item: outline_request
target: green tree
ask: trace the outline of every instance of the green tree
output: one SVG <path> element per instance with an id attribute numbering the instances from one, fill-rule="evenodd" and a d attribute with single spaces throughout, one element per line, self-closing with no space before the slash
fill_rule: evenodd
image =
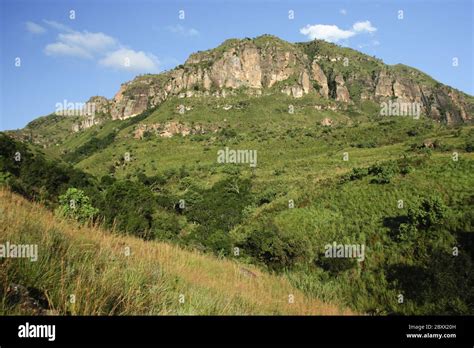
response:
<path id="1" fill-rule="evenodd" d="M 75 188 L 69 188 L 64 195 L 59 196 L 59 206 L 56 210 L 57 214 L 63 217 L 72 218 L 78 221 L 83 223 L 91 221 L 98 213 L 100 211 L 91 205 L 89 197 L 85 195 L 83 191 L 79 189 Z"/>
<path id="2" fill-rule="evenodd" d="M 140 182 L 126 180 L 124 181 L 117 181 L 108 187 L 105 192 L 101 210 L 105 219 L 106 224 L 110 226 L 114 225 L 121 231 L 135 235 L 144 238 L 149 238 L 149 233 L 152 226 L 153 217 L 152 216 L 156 208 L 156 202 L 151 190 Z"/>
<path id="3" fill-rule="evenodd" d="M 409 208 L 408 213 L 408 223 L 420 229 L 427 229 L 437 224 L 445 217 L 447 212 L 447 208 L 439 197 L 430 197 L 422 200 L 419 205 L 415 208 Z"/>

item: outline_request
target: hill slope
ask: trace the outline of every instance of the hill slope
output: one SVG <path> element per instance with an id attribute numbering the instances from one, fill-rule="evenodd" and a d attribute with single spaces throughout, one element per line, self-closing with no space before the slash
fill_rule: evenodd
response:
<path id="1" fill-rule="evenodd" d="M 34 204 L 2 188 L 0 192 L 0 239 L 11 244 L 38 244 L 38 260 L 32 263 L 29 259 L 9 258 L 0 260 L 0 314 L 72 314 L 76 315 L 201 314 L 235 315 L 240 314 L 351 314 L 351 312 L 306 296 L 294 288 L 283 278 L 260 272 L 253 267 L 181 249 L 164 243 L 147 242 L 131 237 L 119 236 L 98 228 L 88 228 L 58 220 L 38 204 Z M 294 304 L 288 301 L 290 295 L 294 295 Z M 71 303 L 70 295 L 75 295 L 75 303 Z M 180 295 L 184 295 L 184 303 L 180 303 Z M 130 250 L 130 255 L 126 257 L 126 250 Z"/>
<path id="2" fill-rule="evenodd" d="M 13 191 L 56 208 L 65 201 L 60 197 L 72 189 L 81 189 L 98 212 L 95 219 L 123 234 L 132 234 L 147 240 L 164 241 L 186 248 L 213 253 L 220 258 L 253 264 L 286 276 L 294 286 L 309 296 L 346 306 L 357 312 L 383 314 L 465 314 L 474 312 L 471 290 L 473 286 L 474 178 L 474 127 L 471 123 L 472 97 L 442 85 L 417 70 L 400 65 L 390 66 L 356 51 L 319 41 L 292 44 L 270 36 L 263 36 L 255 39 L 229 40 L 215 49 L 191 55 L 185 64 L 163 74 L 140 76 L 124 85 L 113 100 L 95 97 L 97 119 L 86 116 L 50 116 L 36 120 L 23 130 L 11 134 L 26 141 L 20 143 L 0 134 L 0 183 L 5 182 Z M 380 115 L 380 103 L 384 102 L 420 102 L 424 107 L 421 118 Z M 325 257 L 324 248 L 333 242 L 366 246 L 365 260 Z M 230 150 L 255 153 L 254 162 L 219 161 L 219 152 Z M 23 160 L 15 161 L 15 152 L 21 152 Z M 398 298 L 401 294 L 405 297 L 401 306 Z"/>

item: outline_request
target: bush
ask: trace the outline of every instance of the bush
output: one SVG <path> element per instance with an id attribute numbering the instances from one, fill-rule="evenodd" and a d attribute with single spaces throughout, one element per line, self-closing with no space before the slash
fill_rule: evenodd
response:
<path id="1" fill-rule="evenodd" d="M 471 141 L 467 141 L 465 147 L 465 151 L 468 152 L 474 152 L 474 141 L 470 140 Z"/>
<path id="2" fill-rule="evenodd" d="M 386 184 L 390 183 L 392 177 L 397 173 L 398 173 L 398 168 L 394 163 L 390 162 L 389 163 L 383 164 L 376 164 L 370 167 L 368 171 L 370 175 L 376 175 L 374 176 L 376 177 L 371 180 L 372 183 L 381 184 Z"/>
<path id="3" fill-rule="evenodd" d="M 344 258 L 328 258 L 323 255 L 316 261 L 316 265 L 320 267 L 334 276 L 351 269 L 355 268 L 357 263 L 356 259 Z"/>
<path id="4" fill-rule="evenodd" d="M 368 168 L 353 168 L 351 174 L 350 172 L 349 178 L 351 181 L 360 179 L 368 175 L 369 171 L 368 172 Z"/>
<path id="5" fill-rule="evenodd" d="M 59 197 L 59 202 L 60 206 L 56 210 L 57 214 L 63 217 L 72 218 L 80 222 L 84 223 L 89 222 L 98 214 L 99 210 L 95 208 L 91 205 L 89 197 L 86 196 L 83 191 L 76 188 L 69 188 L 66 193 Z"/>
<path id="6" fill-rule="evenodd" d="M 245 242 L 240 245 L 243 250 L 259 261 L 265 263 L 270 269 L 279 270 L 292 267 L 298 263 L 307 263 L 311 262 L 314 256 L 314 248 L 308 236 L 299 234 L 294 231 L 288 232 L 280 230 L 271 222 L 259 229 L 255 230 L 248 236 Z"/>
<path id="7" fill-rule="evenodd" d="M 203 190 L 192 186 L 184 198 L 186 205 L 186 216 L 190 220 L 200 224 L 200 229 L 209 232 L 215 231 L 221 229 L 225 232 L 229 231 L 236 225 L 241 222 L 244 208 L 251 203 L 251 183 L 249 179 L 242 179 L 236 175 L 218 182 L 210 190 Z"/>
<path id="8" fill-rule="evenodd" d="M 408 210 L 408 223 L 420 229 L 427 229 L 432 226 L 436 225 L 445 217 L 447 212 L 447 208 L 439 197 L 432 197 L 423 199 L 422 200 L 419 205 L 415 208 L 410 207 Z"/>
<path id="9" fill-rule="evenodd" d="M 4 182 L 10 186 L 13 191 L 22 195 L 29 199 L 41 201 L 47 206 L 52 207 L 56 207 L 58 197 L 72 187 L 80 188 L 93 200 L 99 195 L 96 180 L 91 176 L 79 170 L 58 161 L 51 161 L 46 159 L 42 153 L 32 153 L 23 143 L 18 142 L 3 134 L 0 134 L 0 172 L 3 172 Z M 19 161 L 15 161 L 15 155 L 18 151 L 20 155 Z"/>
<path id="10" fill-rule="evenodd" d="M 115 225 L 120 230 L 144 238 L 150 238 L 149 234 L 152 224 L 152 215 L 156 207 L 155 199 L 151 191 L 141 183 L 126 180 L 124 181 L 117 181 L 106 189 L 102 209 L 106 224 L 110 226 Z"/>
<path id="11" fill-rule="evenodd" d="M 175 214 L 164 211 L 158 211 L 153 216 L 153 221 L 151 231 L 151 236 L 153 239 L 164 240 L 176 240 L 181 232 L 181 225 L 179 219 Z"/>

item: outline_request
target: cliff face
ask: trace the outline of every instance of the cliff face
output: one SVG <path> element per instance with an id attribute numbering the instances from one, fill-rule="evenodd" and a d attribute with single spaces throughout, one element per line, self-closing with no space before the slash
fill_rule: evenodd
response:
<path id="1" fill-rule="evenodd" d="M 109 101 L 108 107 L 111 119 L 124 119 L 135 116 L 150 107 L 158 105 L 169 96 L 190 97 L 197 95 L 209 95 L 223 97 L 238 90 L 255 95 L 266 93 L 284 93 L 298 99 L 309 93 L 315 93 L 322 97 L 344 103 L 357 103 L 363 100 L 371 100 L 378 103 L 388 100 L 421 104 L 422 110 L 428 116 L 448 124 L 469 122 L 474 114 L 474 105 L 472 97 L 436 82 L 428 76 L 412 68 L 401 66 L 387 66 L 379 60 L 350 49 L 320 41 L 292 44 L 271 36 L 266 35 L 254 39 L 228 40 L 215 49 L 192 54 L 184 64 L 171 71 L 156 75 L 144 75 L 122 85 L 115 97 Z"/>

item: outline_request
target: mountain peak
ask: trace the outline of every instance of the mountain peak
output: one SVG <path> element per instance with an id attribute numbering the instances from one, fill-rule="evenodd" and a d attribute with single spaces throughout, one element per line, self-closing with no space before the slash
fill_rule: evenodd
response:
<path id="1" fill-rule="evenodd" d="M 111 115 L 113 119 L 133 117 L 148 108 L 158 105 L 170 96 L 174 95 L 185 97 L 202 96 L 224 96 L 243 89 L 254 95 L 265 93 L 283 93 L 296 98 L 300 98 L 309 93 L 315 93 L 326 99 L 331 99 L 336 102 L 357 104 L 366 100 L 378 103 L 389 100 L 407 103 L 420 103 L 425 115 L 446 123 L 463 123 L 471 120 L 474 108 L 473 98 L 436 82 L 426 74 L 400 64 L 393 66 L 386 65 L 379 59 L 371 57 L 353 49 L 320 40 L 298 43 L 291 43 L 269 34 L 265 34 L 254 38 L 228 39 L 215 48 L 191 54 L 184 64 L 158 75 L 143 75 L 122 86 L 112 102 Z"/>
<path id="2" fill-rule="evenodd" d="M 170 97 L 191 98 L 198 96 L 224 98 L 239 91 L 251 95 L 274 94 L 285 94 L 294 98 L 301 98 L 310 93 L 320 98 L 322 104 L 329 102 L 335 107 L 344 108 L 349 104 L 356 108 L 366 101 L 375 104 L 375 109 L 386 102 L 405 104 L 410 103 L 419 105 L 422 113 L 426 116 L 448 124 L 457 124 L 471 122 L 474 114 L 474 98 L 438 82 L 419 70 L 400 64 L 391 66 L 385 64 L 379 59 L 371 57 L 353 49 L 320 40 L 296 43 L 291 43 L 269 34 L 264 34 L 254 38 L 228 39 L 214 49 L 192 53 L 184 63 L 171 70 L 158 74 L 145 74 L 121 85 L 115 96 L 110 100 L 100 97 L 92 97 L 87 104 L 95 104 L 95 116 L 86 115 L 73 125 L 73 130 L 78 131 L 101 123 L 103 118 L 124 119 L 136 116 L 148 109 L 159 105 Z"/>

